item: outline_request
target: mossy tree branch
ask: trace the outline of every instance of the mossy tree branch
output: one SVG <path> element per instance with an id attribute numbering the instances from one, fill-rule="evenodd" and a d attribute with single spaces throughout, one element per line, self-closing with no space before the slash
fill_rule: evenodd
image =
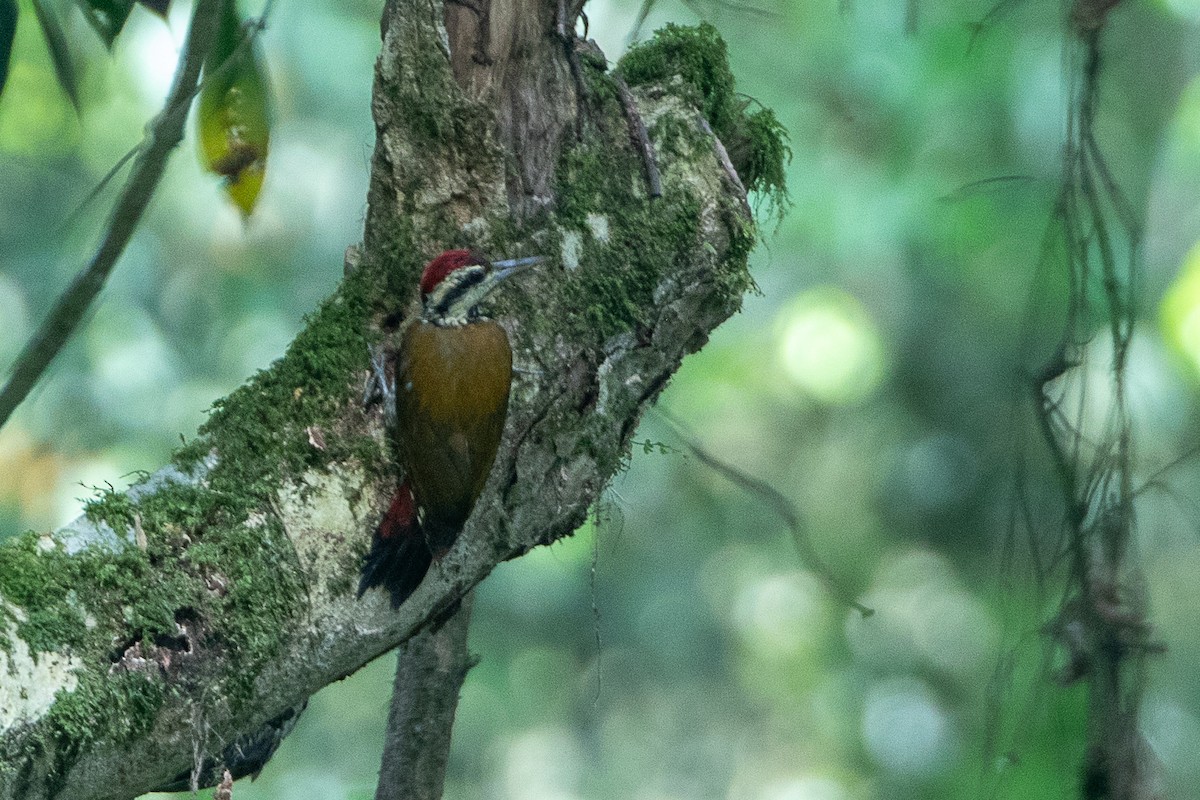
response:
<path id="1" fill-rule="evenodd" d="M 500 562 L 571 533 L 626 457 L 637 421 L 687 355 L 740 306 L 755 229 L 744 194 L 730 176 L 699 114 L 732 81 L 697 87 L 677 60 L 680 53 L 725 70 L 723 45 L 706 30 L 684 48 L 677 30 L 666 47 L 643 52 L 639 74 L 626 77 L 659 159 L 663 197 L 648 197 L 641 152 L 630 140 L 625 110 L 603 63 L 562 39 L 558 2 L 523 0 L 490 6 L 490 25 L 516 31 L 514 14 L 533 14 L 535 21 L 513 34 L 502 77 L 476 84 L 462 78 L 453 9 L 427 0 L 391 0 L 385 9 L 373 107 L 378 130 L 364 240 L 340 289 L 313 314 L 284 357 L 217 404 L 209 421 L 168 467 L 124 493 L 106 493 L 89 504 L 85 517 L 55 534 L 26 534 L 0 549 L 0 800 L 127 798 L 193 774 L 202 783 L 233 744 L 289 718 L 310 694 L 408 640 L 451 609 Z M 542 253 L 549 261 L 501 297 L 492 314 L 509 328 L 517 366 L 506 431 L 491 477 L 462 536 L 397 613 L 379 591 L 356 600 L 353 592 L 367 544 L 398 477 L 380 408 L 362 404 L 369 349 L 408 302 L 420 263 L 441 249 L 462 244 L 505 256 Z M 541 116 L 528 103 L 551 104 Z"/>

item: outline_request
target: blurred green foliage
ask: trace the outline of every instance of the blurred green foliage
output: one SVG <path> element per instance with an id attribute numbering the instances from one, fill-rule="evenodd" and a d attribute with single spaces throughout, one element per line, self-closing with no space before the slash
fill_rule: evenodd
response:
<path id="1" fill-rule="evenodd" d="M 669 447 L 637 448 L 590 525 L 569 540 L 500 567 L 479 591 L 471 646 L 483 658 L 464 686 L 447 798 L 820 800 L 1073 797 L 1082 748 L 1083 688 L 1058 688 L 1042 628 L 1056 607 L 1055 587 L 1034 582 L 1013 520 L 1032 519 L 1043 547 L 1053 548 L 1060 518 L 1022 383 L 1056 345 L 1065 290 L 1046 225 L 1054 202 L 1068 92 L 1059 3 L 993 3 L 857 0 L 851 5 L 760 0 L 770 18 L 727 1 L 656 2 L 644 30 L 707 18 L 725 38 L 739 89 L 772 110 L 791 138 L 790 213 L 752 258 L 758 292 L 679 373 L 662 400 L 710 450 L 781 489 L 799 508 L 818 550 L 878 614 L 865 621 L 834 601 L 798 559 L 781 520 L 691 458 L 652 415 L 637 438 Z M 93 490 L 163 463 L 214 402 L 278 355 L 341 275 L 342 249 L 360 237 L 373 132 L 368 106 L 379 10 L 377 1 L 279 3 L 262 41 L 277 101 L 268 172 L 256 213 L 245 225 L 186 145 L 87 327 L 0 436 L 0 536 L 67 522 Z M 1115 175 L 1147 220 L 1140 320 L 1129 381 L 1138 457 L 1140 542 L 1157 635 L 1169 650 L 1152 663 L 1143 729 L 1164 770 L 1166 797 L 1190 798 L 1200 776 L 1200 656 L 1196 493 L 1200 466 L 1186 455 L 1197 435 L 1196 378 L 1200 354 L 1200 291 L 1194 249 L 1200 224 L 1200 91 L 1193 77 L 1200 5 L 1190 0 L 1127 1 L 1111 19 L 1099 129 Z M 189 9 L 175 3 L 167 25 L 137 6 L 108 58 L 78 13 L 64 16 L 65 35 L 80 49 L 79 118 L 59 89 L 32 13 L 22 14 L 0 112 L 0 363 L 6 363 L 87 254 L 111 191 L 75 217 L 73 209 L 137 138 L 165 92 Z M 371 798 L 393 665 L 386 657 L 320 694 L 258 781 L 236 787 L 238 800 Z M 597 0 L 589 5 L 590 29 L 615 63 L 639 2 Z M 1091 404 L 1103 403 L 1105 357 L 1101 345 L 1078 372 Z M 1022 484 L 1014 481 L 1015 454 L 1025 454 Z"/>

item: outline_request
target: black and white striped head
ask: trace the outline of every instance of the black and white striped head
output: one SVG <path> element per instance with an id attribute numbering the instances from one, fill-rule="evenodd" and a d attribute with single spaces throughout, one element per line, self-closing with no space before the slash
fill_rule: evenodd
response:
<path id="1" fill-rule="evenodd" d="M 459 249 L 443 252 L 426 265 L 420 281 L 423 320 L 443 325 L 461 325 L 478 316 L 477 306 L 507 277 L 517 271 L 541 260 L 537 257 L 495 262 L 490 262 L 478 251 Z"/>

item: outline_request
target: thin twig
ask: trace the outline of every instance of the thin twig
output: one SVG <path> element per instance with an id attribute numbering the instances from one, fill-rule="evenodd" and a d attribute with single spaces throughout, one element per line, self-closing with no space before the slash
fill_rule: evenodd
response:
<path id="1" fill-rule="evenodd" d="M 919 0 L 907 0 L 906 6 L 905 23 L 905 31 L 907 36 L 914 37 L 919 33 L 920 16 L 919 11 Z"/>
<path id="2" fill-rule="evenodd" d="M 640 36 L 641 29 L 645 22 L 656 0 L 643 0 L 633 25 L 627 35 L 625 44 L 627 48 L 633 45 Z"/>
<path id="3" fill-rule="evenodd" d="M 645 168 L 650 198 L 658 198 L 662 196 L 662 185 L 655 150 L 636 105 L 636 102 L 626 82 L 619 76 L 614 76 L 616 84 L 627 121 L 631 138 L 637 147 Z"/>
<path id="4" fill-rule="evenodd" d="M 714 150 L 727 176 L 743 197 L 748 194 L 732 162 L 724 145 L 713 130 L 707 119 L 699 115 L 699 123 L 706 134 L 712 137 Z"/>
<path id="5" fill-rule="evenodd" d="M 656 409 L 693 455 L 701 462 L 744 490 L 760 498 L 783 520 L 791 532 L 793 540 L 806 566 L 816 574 L 830 592 L 841 601 L 858 612 L 865 618 L 874 615 L 874 610 L 856 601 L 834 577 L 832 572 L 818 554 L 797 512 L 788 499 L 778 490 L 766 482 L 748 474 L 711 454 L 684 431 L 682 425 L 661 406 Z"/>
<path id="6" fill-rule="evenodd" d="M 73 226 L 86 208 L 101 194 L 111 181 L 124 167 L 130 161 L 139 153 L 145 145 L 143 141 L 129 149 L 109 170 L 79 203 L 60 225 L 58 230 L 63 231 L 67 230 Z"/>
<path id="7" fill-rule="evenodd" d="M 967 48 L 967 54 L 971 53 L 981 35 L 1005 13 L 1017 6 L 1025 0 L 998 0 L 978 21 L 970 25 L 971 34 Z"/>
<path id="8" fill-rule="evenodd" d="M 1007 175 L 1005 176 L 995 176 L 970 182 L 962 185 L 952 191 L 937 198 L 937 202 L 950 203 L 959 202 L 975 195 L 981 190 L 1000 184 L 1035 183 L 1039 179 L 1030 175 Z"/>
<path id="9" fill-rule="evenodd" d="M 1075 4 L 1075 12 L 1085 7 L 1088 24 L 1081 25 L 1077 13 L 1072 15 L 1083 50 L 1071 98 L 1061 192 L 1055 215 L 1063 230 L 1070 299 L 1062 345 L 1035 384 L 1037 418 L 1053 458 L 1067 512 L 1067 578 L 1057 617 L 1045 626 L 1067 658 L 1068 668 L 1060 672 L 1060 682 L 1086 681 L 1089 689 L 1086 751 L 1081 778 L 1083 796 L 1130 800 L 1140 797 L 1151 780 L 1137 724 L 1148 654 L 1159 651 L 1144 617 L 1144 600 L 1138 566 L 1127 555 L 1134 528 L 1131 452 L 1132 436 L 1125 375 L 1134 322 L 1135 280 L 1139 268 L 1140 224 L 1112 175 L 1094 134 L 1101 70 L 1100 42 L 1105 14 L 1116 2 L 1087 0 Z M 1107 323 L 1112 344 L 1110 418 L 1106 429 L 1093 437 L 1082 428 L 1088 402 L 1086 381 L 1081 381 L 1071 409 L 1065 410 L 1048 396 L 1047 383 L 1066 371 L 1068 349 L 1086 347 L 1099 323 Z M 1130 241 L 1124 261 L 1115 246 L 1122 234 Z"/>

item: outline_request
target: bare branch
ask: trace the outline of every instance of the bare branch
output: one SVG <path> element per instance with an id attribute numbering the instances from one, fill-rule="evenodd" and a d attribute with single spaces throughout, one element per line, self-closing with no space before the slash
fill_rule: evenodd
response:
<path id="1" fill-rule="evenodd" d="M 659 413 L 668 423 L 687 448 L 699 461 L 748 493 L 758 498 L 785 522 L 803 562 L 838 600 L 856 611 L 864 618 L 873 616 L 874 610 L 858 602 L 850 591 L 845 588 L 817 552 L 799 514 L 788 498 L 767 482 L 748 474 L 714 455 L 700 445 L 696 439 L 684 431 L 682 424 L 660 407 Z"/>
<path id="2" fill-rule="evenodd" d="M 626 115 L 632 140 L 640 151 L 644 164 L 649 194 L 652 198 L 662 197 L 662 185 L 657 163 L 657 157 L 652 143 L 649 138 L 645 125 L 637 109 L 636 103 L 625 81 L 618 76 L 615 81 Z"/>
<path id="3" fill-rule="evenodd" d="M 467 647 L 471 601 L 468 595 L 458 611 L 440 628 L 420 633 L 400 646 L 379 780 L 375 796 L 376 800 L 441 800 L 453 725 L 461 687 L 473 663 Z"/>
<path id="4" fill-rule="evenodd" d="M 187 38 L 169 94 L 145 141 L 122 157 L 96 188 L 70 216 L 75 216 L 104 186 L 135 153 L 138 159 L 111 212 L 103 239 L 86 267 L 63 293 L 14 363 L 9 379 L 0 394 L 0 428 L 4 425 L 35 385 L 53 360 L 70 339 L 100 292 L 136 229 L 159 183 L 171 153 L 182 140 L 191 101 L 199 90 L 201 69 L 215 38 L 222 4 L 232 0 L 197 0 Z"/>

